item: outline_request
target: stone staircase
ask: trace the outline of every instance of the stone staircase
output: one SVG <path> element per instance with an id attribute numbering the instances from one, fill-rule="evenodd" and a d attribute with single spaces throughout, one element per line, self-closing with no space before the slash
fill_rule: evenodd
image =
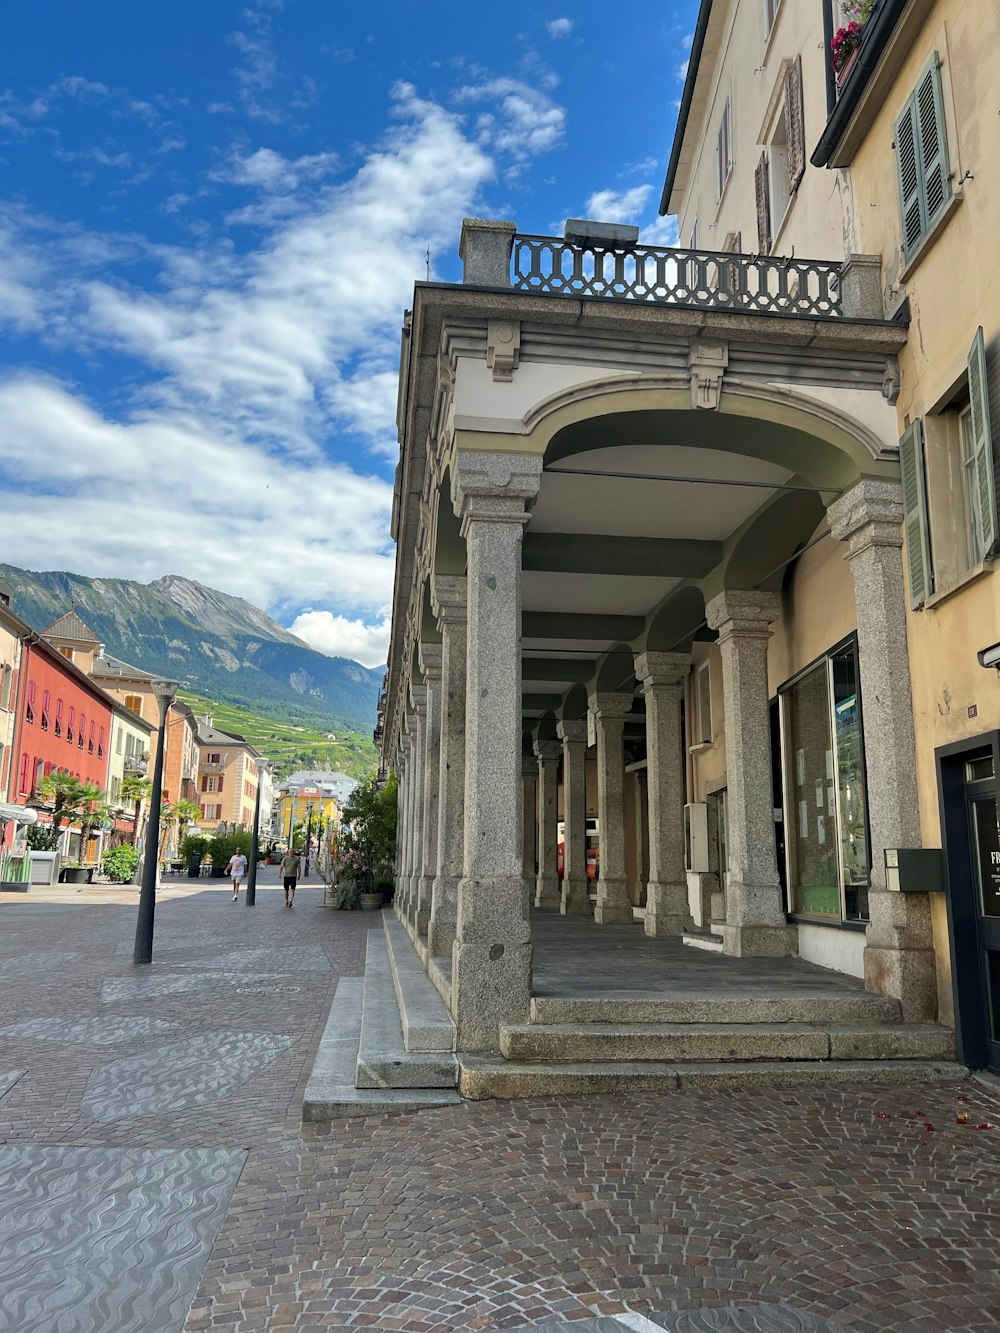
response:
<path id="1" fill-rule="evenodd" d="M 808 996 L 686 995 L 678 998 L 536 997 L 531 1004 L 531 1022 L 500 1027 L 500 1057 L 459 1055 L 459 1089 L 468 1098 L 638 1091 L 655 1092 L 733 1087 L 809 1085 L 840 1081 L 891 1083 L 960 1080 L 968 1071 L 954 1063 L 953 1031 L 934 1024 L 902 1024 L 898 1001 L 859 991 Z"/>
<path id="2" fill-rule="evenodd" d="M 892 1083 L 959 1080 L 969 1072 L 954 1062 L 954 1033 L 935 1024 L 903 1024 L 898 1001 L 838 985 L 814 992 L 741 993 L 738 986 L 672 995 L 542 995 L 532 998 L 528 1023 L 502 1025 L 498 1055 L 455 1054 L 455 1030 L 444 999 L 451 985 L 444 962 L 429 976 L 404 927 L 386 910 L 378 927 L 368 932 L 364 978 L 345 978 L 339 983 L 302 1108 L 305 1122 L 453 1105 L 463 1096 L 472 1100 L 581 1093 L 631 1093 L 855 1082 Z"/>
<path id="3" fill-rule="evenodd" d="M 386 911 L 378 928 L 368 931 L 364 978 L 344 978 L 339 982 L 303 1103 L 303 1122 L 321 1122 L 348 1116 L 403 1112 L 458 1103 L 454 1026 L 401 925 Z"/>

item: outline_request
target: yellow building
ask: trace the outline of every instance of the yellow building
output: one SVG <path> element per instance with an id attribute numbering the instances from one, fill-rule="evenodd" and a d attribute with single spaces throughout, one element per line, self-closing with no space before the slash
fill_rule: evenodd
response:
<path id="1" fill-rule="evenodd" d="M 322 826 L 339 827 L 341 816 L 341 803 L 331 786 L 321 781 L 290 782 L 286 781 L 276 787 L 271 826 L 274 838 L 287 842 L 291 832 L 300 826 L 308 828 L 311 822 L 312 832 L 316 835 Z"/>

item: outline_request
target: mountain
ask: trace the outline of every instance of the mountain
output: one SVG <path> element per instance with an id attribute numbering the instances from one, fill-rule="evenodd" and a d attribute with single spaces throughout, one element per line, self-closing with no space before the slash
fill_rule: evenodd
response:
<path id="1" fill-rule="evenodd" d="M 347 659 L 328 657 L 314 650 L 250 602 L 172 574 L 146 584 L 124 579 L 89 578 L 66 572 L 33 572 L 0 563 L 0 574 L 13 587 L 12 610 L 36 630 L 42 630 L 73 607 L 113 656 L 180 681 L 186 689 L 202 696 L 244 706 L 284 721 L 321 722 L 330 727 L 370 732 L 375 720 L 377 696 L 383 673 Z"/>

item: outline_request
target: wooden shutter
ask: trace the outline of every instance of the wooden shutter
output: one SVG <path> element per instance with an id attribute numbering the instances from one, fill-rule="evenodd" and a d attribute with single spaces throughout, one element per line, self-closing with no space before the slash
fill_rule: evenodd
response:
<path id="1" fill-rule="evenodd" d="M 804 111 L 801 54 L 789 66 L 785 80 L 785 109 L 789 187 L 790 196 L 795 194 L 805 169 Z"/>
<path id="2" fill-rule="evenodd" d="M 762 154 L 755 172 L 755 186 L 759 253 L 769 253 L 771 244 L 771 227 L 768 160 L 766 150 Z"/>
<path id="3" fill-rule="evenodd" d="M 925 215 L 920 173 L 918 169 L 918 153 L 919 149 L 915 98 L 911 97 L 895 125 L 895 135 L 897 170 L 902 226 L 904 255 L 908 257 L 914 251 L 925 231 Z"/>
<path id="4" fill-rule="evenodd" d="M 924 466 L 922 422 L 918 419 L 910 425 L 900 440 L 900 461 L 904 511 L 904 534 L 910 589 L 910 606 L 918 610 L 933 590 L 933 576 L 931 567 Z"/>
<path id="5" fill-rule="evenodd" d="M 220 795 L 222 793 L 224 785 L 224 775 L 219 775 L 218 782 L 217 791 Z"/>
<path id="6" fill-rule="evenodd" d="M 947 135 L 944 116 L 939 60 L 936 52 L 920 80 L 915 95 L 915 102 L 921 152 L 920 170 L 926 217 L 926 227 L 930 227 L 942 210 L 951 193 L 947 146 Z"/>
<path id="7" fill-rule="evenodd" d="M 203 775 L 201 782 L 201 791 L 205 794 L 208 790 L 208 780 L 207 776 Z"/>
<path id="8" fill-rule="evenodd" d="M 998 532 L 997 511 L 997 491 L 990 423 L 987 371 L 983 330 L 980 325 L 967 359 L 971 422 L 973 427 L 975 459 L 975 513 L 969 517 L 978 525 L 983 555 L 988 556 L 996 545 Z"/>

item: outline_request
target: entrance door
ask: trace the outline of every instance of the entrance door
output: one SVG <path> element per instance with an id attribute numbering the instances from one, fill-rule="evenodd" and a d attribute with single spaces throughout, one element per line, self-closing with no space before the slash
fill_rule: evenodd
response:
<path id="1" fill-rule="evenodd" d="M 973 910 L 975 918 L 983 1022 L 989 1067 L 1000 1069 L 1000 831 L 994 754 L 990 753 L 966 761 L 965 783 L 974 892 Z"/>

